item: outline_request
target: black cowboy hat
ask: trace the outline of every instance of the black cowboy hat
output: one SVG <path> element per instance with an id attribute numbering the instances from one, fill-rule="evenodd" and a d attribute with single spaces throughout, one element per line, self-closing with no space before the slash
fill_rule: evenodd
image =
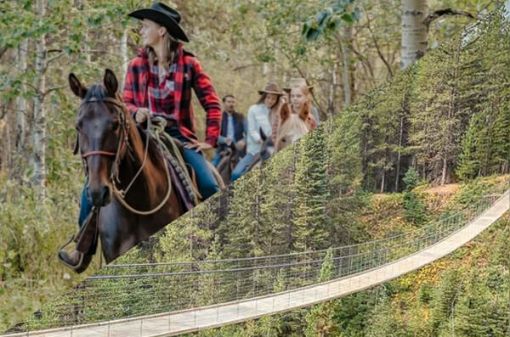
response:
<path id="1" fill-rule="evenodd" d="M 186 42 L 189 42 L 189 40 L 181 26 L 179 24 L 181 20 L 181 16 L 176 10 L 171 8 L 164 4 L 159 2 L 154 2 L 150 8 L 143 9 L 137 10 L 127 15 L 134 18 L 142 20 L 147 19 L 155 22 L 165 27 L 170 35 L 176 39 Z"/>

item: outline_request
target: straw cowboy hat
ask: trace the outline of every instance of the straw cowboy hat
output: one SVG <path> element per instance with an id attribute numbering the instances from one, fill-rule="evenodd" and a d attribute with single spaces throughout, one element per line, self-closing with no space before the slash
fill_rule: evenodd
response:
<path id="1" fill-rule="evenodd" d="M 311 92 L 313 90 L 313 86 L 308 85 L 307 81 L 303 78 L 291 78 L 288 82 L 287 86 L 283 88 L 284 91 L 289 92 L 291 91 L 291 88 L 296 87 L 303 86 L 307 86 L 309 91 Z"/>
<path id="2" fill-rule="evenodd" d="M 280 89 L 275 83 L 268 83 L 264 89 L 262 90 L 258 90 L 258 93 L 261 95 L 265 93 L 269 94 L 282 95 L 284 94 Z"/>
<path id="3" fill-rule="evenodd" d="M 181 16 L 176 10 L 171 8 L 164 4 L 159 2 L 154 2 L 150 8 L 140 9 L 133 12 L 127 15 L 140 20 L 147 19 L 153 21 L 165 27 L 170 35 L 174 38 L 186 42 L 190 42 L 182 27 L 180 26 Z"/>

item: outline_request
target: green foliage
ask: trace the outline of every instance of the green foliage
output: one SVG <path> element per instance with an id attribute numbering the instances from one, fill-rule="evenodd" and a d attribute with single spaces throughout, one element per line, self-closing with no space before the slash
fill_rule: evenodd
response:
<path id="1" fill-rule="evenodd" d="M 319 278 L 318 282 L 324 282 L 330 280 L 334 274 L 333 250 L 330 248 L 329 250 L 328 248 L 326 255 L 325 255 L 323 264 L 322 264 Z"/>
<path id="2" fill-rule="evenodd" d="M 329 301 L 312 307 L 305 317 L 306 327 L 304 332 L 305 336 L 339 336 L 339 330 L 334 321 L 334 317 L 337 305 L 334 301 Z M 332 249 L 329 249 L 324 258 L 319 277 L 318 282 L 324 282 L 332 278 L 334 269 L 333 260 L 333 253 Z"/>
<path id="3" fill-rule="evenodd" d="M 506 188 L 505 180 L 499 182 L 499 184 L 497 179 L 483 178 L 480 177 L 468 183 L 462 184 L 459 192 L 455 196 L 454 200 L 452 201 L 457 207 L 466 207 L 472 204 L 477 200 L 483 195 L 488 193 L 492 190 L 502 190 Z"/>
<path id="4" fill-rule="evenodd" d="M 55 257 L 57 247 L 62 244 L 63 238 L 68 238 L 76 229 L 76 220 L 74 216 L 76 198 L 79 194 L 80 181 L 69 175 L 60 177 L 62 185 L 51 185 L 48 189 L 48 200 L 43 205 L 38 201 L 31 188 L 13 183 L 0 176 L 0 283 L 3 291 L 0 291 L 0 308 L 12 308 L 8 310 L 0 310 L 0 327 L 7 327 L 19 322 L 20 317 L 37 310 L 42 302 L 49 296 L 60 290 L 61 286 L 68 286 L 82 279 L 85 275 L 77 276 L 71 275 L 59 265 Z M 98 267 L 94 262 L 88 273 L 93 273 Z"/>
<path id="5" fill-rule="evenodd" d="M 337 301 L 337 305 L 335 310 L 334 319 L 339 328 L 342 333 L 342 336 L 349 337 L 359 337 L 364 336 L 365 331 L 369 324 L 368 319 L 371 314 L 371 310 L 375 306 L 380 288 L 376 287 L 375 289 L 365 291 L 348 296 Z"/>
<path id="6" fill-rule="evenodd" d="M 329 164 L 327 168 L 328 175 L 330 178 L 329 185 L 331 194 L 336 193 L 340 195 L 357 190 L 361 183 L 362 178 L 360 134 L 361 130 L 361 120 L 358 108 L 352 106 L 340 115 L 329 121 L 325 127 L 326 135 L 325 140 L 329 158 Z M 348 165 L 343 164 L 348 162 Z"/>
<path id="7" fill-rule="evenodd" d="M 417 172 L 414 168 L 411 167 L 406 173 L 403 179 L 403 181 L 405 185 L 405 190 L 406 192 L 411 191 L 419 184 L 419 176 Z"/>
<path id="8" fill-rule="evenodd" d="M 181 261 L 200 260 L 205 258 L 209 253 L 209 245 L 213 242 L 214 234 L 210 229 L 216 219 L 216 215 L 211 208 L 214 203 L 204 205 L 209 207 L 194 208 L 172 225 L 167 228 L 157 241 L 158 245 L 157 249 L 152 250 L 157 253 L 155 257 L 158 261 Z"/>
<path id="9" fill-rule="evenodd" d="M 441 329 L 444 325 L 448 323 L 454 314 L 455 306 L 457 303 L 459 294 L 462 288 L 459 272 L 456 270 L 446 271 L 438 285 L 432 299 L 433 307 L 432 305 L 431 323 L 435 332 Z"/>
<path id="10" fill-rule="evenodd" d="M 466 180 L 481 176 L 504 172 L 508 169 L 510 154 L 509 150 L 510 136 L 508 131 L 510 127 L 510 109 L 508 85 L 510 78 L 507 67 L 510 63 L 507 51 L 510 45 L 506 39 L 502 38 L 508 31 L 508 23 L 500 18 L 499 13 L 494 13 L 495 18 L 489 24 L 485 23 L 481 25 L 480 30 L 481 35 L 479 40 L 466 48 L 466 58 L 470 58 L 476 61 L 477 73 L 473 76 L 471 84 L 477 91 L 479 95 L 469 121 L 469 125 L 463 140 L 463 150 L 459 158 L 459 165 L 457 173 L 461 179 Z M 489 58 L 479 57 L 483 53 L 489 53 L 493 56 Z"/>
<path id="11" fill-rule="evenodd" d="M 463 132 L 462 123 L 466 113 L 459 101 L 459 83 L 461 74 L 459 61 L 460 57 L 460 42 L 458 37 L 444 44 L 443 48 L 432 51 L 417 65 L 417 76 L 411 108 L 414 112 L 411 116 L 413 132 L 411 136 L 412 144 L 417 147 L 416 155 L 418 167 L 427 172 L 424 178 L 443 184 L 451 182 L 453 167 L 460 148 L 460 138 Z"/>
<path id="12" fill-rule="evenodd" d="M 466 181 L 479 176 L 509 172 L 509 84 L 508 24 L 496 18 L 481 23 L 480 36 L 466 44 L 455 23 L 439 33 L 451 37 L 408 72 L 397 73 L 390 83 L 367 93 L 296 146 L 279 153 L 266 166 L 247 175 L 233 186 L 225 220 L 219 217 L 214 197 L 171 225 L 155 241 L 156 253 L 142 247 L 125 256 L 125 263 L 152 259 L 159 261 L 200 260 L 207 258 L 260 256 L 321 248 L 370 239 L 375 231 L 363 217 L 370 191 L 401 191 L 403 172 L 408 172 L 405 195 L 393 195 L 393 204 L 404 201 L 407 220 L 421 224 L 425 206 L 411 188 L 419 177 L 433 183 L 445 183 L 460 178 Z M 18 48 L 23 40 L 49 34 L 48 45 L 55 59 L 48 65 L 48 86 L 56 89 L 47 95 L 48 112 L 48 201 L 38 205 L 33 190 L 25 185 L 32 173 L 28 165 L 13 166 L 15 181 L 0 175 L 0 300 L 2 327 L 40 307 L 40 302 L 76 281 L 55 263 L 54 253 L 63 239 L 75 230 L 76 201 L 82 182 L 79 160 L 70 156 L 75 134 L 72 128 L 78 102 L 64 87 L 68 71 L 76 71 L 88 83 L 108 65 L 120 74 L 122 62 L 116 42 L 127 26 L 126 13 L 140 5 L 138 1 L 84 1 L 84 8 L 74 8 L 71 2 L 51 2 L 47 17 L 37 17 L 31 1 L 0 3 L 0 50 Z M 323 1 L 200 1 L 178 3 L 194 40 L 188 48 L 198 54 L 214 81 L 219 93 L 235 91 L 241 112 L 256 100 L 256 88 L 268 79 L 285 78 L 297 72 L 314 81 L 316 98 L 321 105 L 326 99 L 324 79 L 342 63 L 338 29 L 350 21 L 355 29 L 358 56 L 351 62 L 359 64 L 355 86 L 367 91 L 386 80 L 385 73 L 373 70 L 380 57 L 374 49 L 375 41 L 383 42 L 382 49 L 392 56 L 399 47 L 398 2 L 363 3 L 363 7 L 373 9 L 375 14 L 361 18 L 350 0 L 327 3 Z M 508 230 L 490 246 L 494 248 L 487 260 L 498 267 L 485 271 L 481 262 L 480 279 L 457 276 L 441 275 L 435 290 L 422 285 L 416 307 L 398 296 L 412 290 L 411 286 L 385 285 L 393 290 L 371 311 L 374 299 L 366 292 L 308 310 L 247 323 L 244 327 L 224 327 L 217 333 L 229 336 L 295 336 L 323 334 L 354 336 L 389 336 L 424 335 L 428 328 L 443 336 L 454 324 L 457 334 L 475 333 L 501 335 L 505 329 L 504 303 L 508 303 L 508 281 L 499 275 L 508 275 Z M 35 80 L 33 65 L 23 74 L 9 63 L 0 67 L 0 98 L 9 105 L 18 97 L 32 98 L 38 93 L 28 84 Z M 468 206 L 491 186 L 479 180 L 463 186 L 452 208 Z M 113 309 L 97 308 L 97 316 L 134 314 L 153 309 L 152 303 L 145 304 L 142 297 Z M 207 291 L 201 303 L 212 303 L 222 290 L 214 289 L 215 277 L 202 280 Z M 430 309 L 431 318 L 421 325 L 417 317 L 408 327 L 399 304 L 417 316 Z M 272 284 L 261 271 L 257 276 L 263 286 L 273 286 L 276 291 L 286 289 L 282 278 Z M 305 42 L 299 32 L 304 22 L 308 37 L 324 36 L 320 45 Z M 395 221 L 386 232 L 400 232 L 410 224 Z M 386 215 L 401 219 L 394 209 L 380 211 L 379 221 Z M 191 291 L 182 285 L 172 288 L 174 296 Z M 272 73 L 260 74 L 260 62 L 268 63 Z M 198 128 L 204 129 L 203 111 L 198 109 Z M 332 265 L 325 263 L 321 279 L 326 279 Z M 33 63 L 35 55 L 32 47 L 27 57 Z M 416 170 L 407 170 L 414 158 Z M 471 283 L 480 291 L 471 291 Z"/>
<path id="13" fill-rule="evenodd" d="M 433 297 L 432 294 L 432 289 L 433 289 L 431 285 L 427 283 L 425 283 L 420 286 L 418 294 L 418 298 L 421 304 L 429 304 Z"/>
<path id="14" fill-rule="evenodd" d="M 403 196 L 403 205 L 405 210 L 405 214 L 406 220 L 412 223 L 417 224 L 421 224 L 425 222 L 427 218 L 425 205 L 416 193 L 411 190 L 416 187 L 419 181 L 419 176 L 414 168 L 410 168 L 406 173 L 403 180 L 406 186 Z"/>
<path id="15" fill-rule="evenodd" d="M 360 8 L 353 6 L 354 0 L 335 0 L 327 7 L 323 9 L 314 16 L 310 18 L 303 24 L 302 33 L 301 33 L 306 40 L 311 41 L 317 40 L 321 35 L 330 34 L 338 30 L 342 25 L 351 24 L 360 19 L 361 13 Z"/>
<path id="16" fill-rule="evenodd" d="M 367 337 L 394 337 L 407 336 L 405 329 L 402 325 L 400 321 L 396 318 L 394 314 L 394 310 L 391 305 L 389 298 L 382 298 L 379 303 L 375 306 L 373 310 L 373 315 L 369 319 L 369 323 L 367 327 L 366 334 Z"/>
<path id="17" fill-rule="evenodd" d="M 415 77 L 414 70 L 410 69 L 395 76 L 391 82 L 373 90 L 357 103 L 356 109 L 362 124 L 359 128 L 360 145 L 362 158 L 362 166 L 364 177 L 364 188 L 370 190 L 377 190 L 381 193 L 387 191 L 399 191 L 401 184 L 400 180 L 408 165 L 409 145 L 409 129 L 411 90 Z"/>
<path id="18" fill-rule="evenodd" d="M 329 241 L 331 230 L 330 222 L 325 211 L 329 196 L 329 191 L 327 187 L 327 177 L 326 173 L 327 159 L 327 152 L 325 151 L 324 132 L 324 128 L 318 128 L 311 134 L 302 141 L 299 145 L 301 149 L 300 158 L 296 167 L 296 174 L 294 183 L 296 192 L 296 211 L 294 221 L 296 227 L 294 241 L 294 245 L 298 251 L 303 251 L 319 249 L 323 249 L 331 244 Z"/>
<path id="19" fill-rule="evenodd" d="M 509 328 L 508 306 L 509 300 L 509 289 L 508 284 L 502 292 L 501 287 L 490 287 L 494 284 L 487 284 L 487 274 L 481 275 L 473 271 L 467 291 L 459 298 L 459 302 L 456 314 L 455 331 L 458 335 L 467 337 L 482 336 L 495 336 L 502 337 L 506 336 Z M 505 273 L 508 281 L 508 269 L 499 277 L 504 278 Z"/>

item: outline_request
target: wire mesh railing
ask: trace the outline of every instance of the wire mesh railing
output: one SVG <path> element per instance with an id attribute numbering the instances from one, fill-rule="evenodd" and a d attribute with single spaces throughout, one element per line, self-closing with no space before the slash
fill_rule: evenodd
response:
<path id="1" fill-rule="evenodd" d="M 25 327 L 29 331 L 57 327 L 61 327 L 182 310 L 215 304 L 237 301 L 312 285 L 321 281 L 345 277 L 368 271 L 417 252 L 442 240 L 460 229 L 491 206 L 501 194 L 493 194 L 482 198 L 464 209 L 449 214 L 445 214 L 438 220 L 409 232 L 369 242 L 317 251 L 236 259 L 210 260 L 187 262 L 122 265 L 114 265 L 104 268 L 101 275 L 90 277 L 81 284 L 43 308 L 37 317 L 30 318 Z M 327 275 L 321 272 L 326 263 L 330 266 Z"/>

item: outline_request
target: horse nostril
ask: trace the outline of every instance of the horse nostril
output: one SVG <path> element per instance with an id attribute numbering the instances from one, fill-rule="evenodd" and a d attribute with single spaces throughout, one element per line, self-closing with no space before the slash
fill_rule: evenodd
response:
<path id="1" fill-rule="evenodd" d="M 108 186 L 104 186 L 102 189 L 101 194 L 101 199 L 104 205 L 109 201 L 110 195 L 110 190 Z"/>

